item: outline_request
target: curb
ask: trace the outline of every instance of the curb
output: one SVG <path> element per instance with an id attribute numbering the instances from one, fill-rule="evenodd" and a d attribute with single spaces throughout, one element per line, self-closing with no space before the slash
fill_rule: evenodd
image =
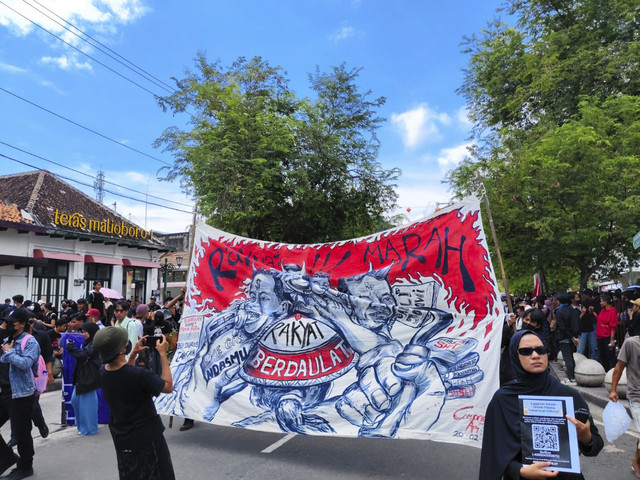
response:
<path id="1" fill-rule="evenodd" d="M 592 403 L 604 409 L 609 402 L 609 398 L 608 397 L 609 393 L 603 383 L 601 386 L 595 387 L 588 387 L 577 385 L 572 385 L 572 387 L 580 393 L 580 394 L 587 402 Z M 560 364 L 550 362 L 551 369 L 550 370 L 553 376 L 560 381 L 564 378 L 568 378 L 562 369 Z M 619 403 L 624 406 L 627 411 L 629 416 L 633 418 L 630 410 L 628 400 L 620 398 Z"/>

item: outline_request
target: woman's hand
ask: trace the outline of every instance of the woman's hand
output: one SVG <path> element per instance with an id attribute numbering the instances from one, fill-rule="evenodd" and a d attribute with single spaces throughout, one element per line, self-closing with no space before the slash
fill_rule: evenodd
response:
<path id="1" fill-rule="evenodd" d="M 587 444 L 591 442 L 592 436 L 590 428 L 590 423 L 588 419 L 586 423 L 582 422 L 573 417 L 567 415 L 566 418 L 576 427 L 578 440 L 583 444 Z"/>
<path id="2" fill-rule="evenodd" d="M 544 468 L 548 468 L 551 464 L 551 462 L 539 462 L 529 465 L 523 465 L 520 471 L 520 476 L 523 478 L 535 480 L 543 479 L 557 476 L 559 472 L 551 470 L 543 470 Z"/>
<path id="3" fill-rule="evenodd" d="M 2 345 L 2 349 L 3 353 L 7 353 L 6 352 L 14 347 L 14 341 L 12 340 Z"/>

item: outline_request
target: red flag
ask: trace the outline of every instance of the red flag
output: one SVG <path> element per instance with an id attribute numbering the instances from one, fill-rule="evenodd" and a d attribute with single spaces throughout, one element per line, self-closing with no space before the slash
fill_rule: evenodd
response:
<path id="1" fill-rule="evenodd" d="M 536 273 L 533 278 L 534 282 L 533 295 L 535 297 L 542 295 L 542 290 L 540 274 Z"/>

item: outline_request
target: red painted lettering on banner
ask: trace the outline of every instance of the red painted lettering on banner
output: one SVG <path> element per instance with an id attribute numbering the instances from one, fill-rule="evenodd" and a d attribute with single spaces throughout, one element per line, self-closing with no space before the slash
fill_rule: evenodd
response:
<path id="1" fill-rule="evenodd" d="M 475 225 L 479 220 L 479 211 L 463 214 L 456 209 L 422 222 L 380 234 L 379 238 L 371 237 L 335 243 L 311 245 L 289 245 L 242 239 L 233 240 L 209 238 L 199 251 L 204 252 L 194 277 L 194 284 L 198 299 L 214 299 L 214 308 L 219 311 L 228 307 L 237 296 L 246 278 L 251 278 L 253 269 L 282 269 L 285 264 L 304 265 L 307 274 L 326 273 L 333 288 L 337 286 L 338 280 L 375 269 L 389 268 L 388 279 L 391 285 L 401 279 L 433 278 L 447 293 L 446 300 L 450 306 L 466 313 L 475 312 L 472 330 L 495 308 L 494 286 L 490 277 L 489 255 L 480 239 L 480 229 Z"/>

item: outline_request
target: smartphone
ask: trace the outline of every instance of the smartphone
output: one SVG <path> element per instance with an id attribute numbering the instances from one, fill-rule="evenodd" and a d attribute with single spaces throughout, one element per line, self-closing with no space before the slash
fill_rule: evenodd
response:
<path id="1" fill-rule="evenodd" d="M 162 337 L 158 336 L 150 336 L 146 338 L 146 346 L 148 346 L 150 350 L 151 349 L 156 349 L 156 345 L 157 343 L 162 341 Z"/>

